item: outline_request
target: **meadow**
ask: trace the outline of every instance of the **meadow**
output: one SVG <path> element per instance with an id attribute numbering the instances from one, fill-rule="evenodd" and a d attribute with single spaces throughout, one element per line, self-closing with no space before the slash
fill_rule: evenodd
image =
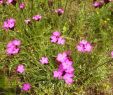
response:
<path id="1" fill-rule="evenodd" d="M 0 95 L 113 95 L 113 4 L 112 0 L 0 0 Z"/>

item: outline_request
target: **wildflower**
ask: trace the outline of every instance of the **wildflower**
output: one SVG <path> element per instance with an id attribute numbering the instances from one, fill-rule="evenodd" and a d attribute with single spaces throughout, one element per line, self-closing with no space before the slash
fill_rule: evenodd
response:
<path id="1" fill-rule="evenodd" d="M 32 19 L 36 21 L 40 21 L 42 17 L 41 15 L 35 15 L 35 17 L 34 15 Z"/>
<path id="2" fill-rule="evenodd" d="M 5 30 L 12 29 L 10 30 L 14 29 L 16 22 L 16 20 L 12 18 L 5 20 L 3 26 L 3 27 Z"/>
<path id="3" fill-rule="evenodd" d="M 0 4 L 3 4 L 3 0 L 0 0 Z"/>
<path id="4" fill-rule="evenodd" d="M 47 57 L 43 57 L 40 59 L 40 63 L 43 64 L 48 64 L 48 58 Z"/>
<path id="5" fill-rule="evenodd" d="M 63 53 L 59 53 L 57 56 L 56 60 L 60 62 L 64 62 L 67 58 L 67 54 L 65 52 Z"/>
<path id="6" fill-rule="evenodd" d="M 104 3 L 103 2 L 99 2 L 95 1 L 94 3 L 93 1 L 93 6 L 96 8 L 101 8 L 102 7 Z"/>
<path id="7" fill-rule="evenodd" d="M 31 89 L 31 85 L 28 83 L 24 83 L 22 86 L 22 90 L 25 91 L 29 91 Z"/>
<path id="8" fill-rule="evenodd" d="M 21 3 L 19 6 L 20 9 L 24 9 L 25 7 L 25 3 Z"/>
<path id="9" fill-rule="evenodd" d="M 16 71 L 20 73 L 22 73 L 26 70 L 25 69 L 24 65 L 20 64 L 19 64 Z"/>
<path id="10" fill-rule="evenodd" d="M 21 43 L 20 40 L 12 40 L 14 41 L 10 41 L 7 45 L 6 52 L 8 55 L 13 55 L 18 53 L 20 49 L 19 47 Z"/>
<path id="11" fill-rule="evenodd" d="M 64 12 L 64 10 L 60 8 L 58 9 L 55 10 L 55 11 L 58 15 L 59 16 L 63 14 Z"/>
<path id="12" fill-rule="evenodd" d="M 92 48 L 91 44 L 85 40 L 84 40 L 80 41 L 80 42 L 77 46 L 77 50 L 81 52 L 91 52 Z"/>
<path id="13" fill-rule="evenodd" d="M 27 19 L 23 21 L 27 24 L 30 24 L 31 22 L 31 20 L 29 19 Z"/>
<path id="14" fill-rule="evenodd" d="M 54 78 L 62 79 L 67 83 L 65 84 L 69 84 L 69 85 L 73 83 L 74 81 L 73 79 L 74 75 L 74 69 L 72 65 L 73 65 L 73 64 L 72 60 L 69 59 L 71 59 L 70 55 L 70 51 L 66 51 L 68 52 L 59 53 L 57 56 L 56 60 L 61 63 L 59 64 L 58 65 L 58 70 L 55 70 L 53 73 Z"/>
<path id="15" fill-rule="evenodd" d="M 111 57 L 113 58 L 113 50 L 111 53 Z"/>
<path id="16" fill-rule="evenodd" d="M 7 0 L 7 4 L 11 4 L 15 5 L 16 4 L 16 0 Z"/>
<path id="17" fill-rule="evenodd" d="M 57 31 L 56 31 L 54 32 L 53 32 L 51 37 L 50 38 L 50 39 L 52 43 L 56 43 L 62 45 L 66 44 L 65 43 L 65 40 L 62 36 L 61 38 L 61 33 Z"/>
<path id="18" fill-rule="evenodd" d="M 63 45 L 65 44 L 65 39 L 61 37 L 60 38 L 59 36 L 58 41 L 57 43 Z"/>
<path id="19" fill-rule="evenodd" d="M 53 32 L 53 35 L 57 37 L 60 37 L 61 35 L 61 33 L 57 31 Z"/>
<path id="20" fill-rule="evenodd" d="M 63 77 L 63 78 L 68 85 L 69 83 L 69 85 L 73 83 L 74 82 L 73 78 L 74 74 L 70 74 L 66 73 Z"/>

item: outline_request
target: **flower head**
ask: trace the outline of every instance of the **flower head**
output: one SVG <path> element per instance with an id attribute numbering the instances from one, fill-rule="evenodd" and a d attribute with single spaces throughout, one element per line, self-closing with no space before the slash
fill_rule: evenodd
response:
<path id="1" fill-rule="evenodd" d="M 24 65 L 20 64 L 17 66 L 17 70 L 16 71 L 20 73 L 22 73 L 26 70 L 25 69 Z"/>
<path id="2" fill-rule="evenodd" d="M 22 86 L 22 90 L 25 91 L 27 91 L 31 89 L 31 85 L 28 83 L 24 83 Z"/>
<path id="3" fill-rule="evenodd" d="M 77 46 L 77 50 L 81 52 L 91 52 L 92 48 L 91 44 L 85 40 L 84 40 L 80 41 L 80 42 Z"/>
<path id="4" fill-rule="evenodd" d="M 93 1 L 93 6 L 96 8 L 101 8 L 102 7 L 104 3 L 103 2 L 99 2 L 95 1 L 94 3 Z"/>
<path id="5" fill-rule="evenodd" d="M 16 22 L 16 20 L 12 18 L 5 20 L 3 26 L 3 27 L 5 30 L 12 29 L 10 30 L 14 29 Z"/>
<path id="6" fill-rule="evenodd" d="M 63 14 L 64 12 L 64 10 L 60 8 L 58 9 L 55 10 L 55 11 L 58 15 L 59 16 Z"/>
<path id="7" fill-rule="evenodd" d="M 18 53 L 20 49 L 19 46 L 21 45 L 21 41 L 19 40 L 12 40 L 14 41 L 10 41 L 7 45 L 6 49 L 6 53 L 9 55 L 13 55 Z"/>
<path id="8" fill-rule="evenodd" d="M 19 6 L 20 9 L 24 9 L 25 7 L 25 3 L 21 3 Z"/>
<path id="9" fill-rule="evenodd" d="M 23 21 L 27 24 L 30 24 L 31 22 L 31 20 L 29 19 L 27 19 Z"/>
<path id="10" fill-rule="evenodd" d="M 0 0 L 0 4 L 3 4 L 3 0 Z"/>
<path id="11" fill-rule="evenodd" d="M 40 21 L 42 17 L 41 15 L 36 15 L 31 18 L 36 21 Z"/>
<path id="12" fill-rule="evenodd" d="M 47 57 L 43 57 L 40 59 L 40 63 L 43 64 L 48 64 L 48 58 Z"/>
<path id="13" fill-rule="evenodd" d="M 15 5 L 16 4 L 16 0 L 7 0 L 7 4 L 11 4 Z"/>

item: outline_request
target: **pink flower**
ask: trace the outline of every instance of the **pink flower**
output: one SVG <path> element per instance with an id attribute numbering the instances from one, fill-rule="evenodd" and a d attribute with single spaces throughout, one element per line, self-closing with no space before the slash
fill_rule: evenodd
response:
<path id="1" fill-rule="evenodd" d="M 72 67 L 73 62 L 68 59 L 66 59 L 63 63 L 62 61 L 63 68 L 66 69 L 70 67 L 71 65 Z"/>
<path id="2" fill-rule="evenodd" d="M 113 50 L 111 53 L 111 57 L 113 58 Z"/>
<path id="3" fill-rule="evenodd" d="M 60 71 L 56 71 L 52 72 L 54 73 L 54 78 L 62 79 L 62 72 Z"/>
<path id="4" fill-rule="evenodd" d="M 24 65 L 20 64 L 20 66 L 19 64 L 16 71 L 20 73 L 22 73 L 26 70 L 25 69 Z"/>
<path id="5" fill-rule="evenodd" d="M 36 21 L 40 21 L 42 17 L 41 15 L 35 15 L 35 17 L 34 15 L 32 19 Z"/>
<path id="6" fill-rule="evenodd" d="M 50 38 L 52 43 L 56 43 L 58 39 L 56 36 L 52 35 L 51 38 Z"/>
<path id="7" fill-rule="evenodd" d="M 28 83 L 24 83 L 22 86 L 22 90 L 27 91 L 31 89 L 31 85 Z"/>
<path id="8" fill-rule="evenodd" d="M 23 21 L 27 24 L 30 24 L 31 22 L 31 20 L 29 19 L 27 19 Z"/>
<path id="9" fill-rule="evenodd" d="M 60 62 L 65 62 L 66 58 L 67 60 L 67 55 L 64 51 L 64 53 L 59 53 L 57 56 L 56 60 Z"/>
<path id="10" fill-rule="evenodd" d="M 91 44 L 85 40 L 84 40 L 80 41 L 80 42 L 77 46 L 77 50 L 81 52 L 91 52 L 92 48 Z"/>
<path id="11" fill-rule="evenodd" d="M 47 57 L 43 57 L 40 59 L 40 63 L 43 64 L 48 64 L 48 58 Z"/>
<path id="12" fill-rule="evenodd" d="M 20 44 L 21 46 L 21 41 L 19 40 L 12 40 L 14 41 L 10 41 L 7 45 L 6 52 L 8 55 L 13 55 L 18 53 L 20 49 L 19 48 Z"/>
<path id="13" fill-rule="evenodd" d="M 0 0 L 0 4 L 3 4 L 3 0 Z"/>
<path id="14" fill-rule="evenodd" d="M 74 76 L 75 75 L 66 73 L 63 77 L 63 78 L 68 85 L 69 83 L 69 85 L 73 83 L 75 81 L 72 79 Z"/>
<path id="15" fill-rule="evenodd" d="M 20 9 L 24 9 L 25 7 L 25 3 L 21 3 L 19 6 Z"/>
<path id="16" fill-rule="evenodd" d="M 7 0 L 7 4 L 11 4 L 15 5 L 16 4 L 16 0 Z"/>
<path id="17" fill-rule="evenodd" d="M 65 44 L 65 39 L 61 37 L 60 38 L 59 36 L 58 41 L 57 43 L 63 45 Z"/>
<path id="18" fill-rule="evenodd" d="M 94 3 L 93 1 L 93 6 L 96 8 L 101 8 L 102 7 L 104 3 L 103 2 L 99 2 L 95 1 Z"/>
<path id="19" fill-rule="evenodd" d="M 5 19 L 3 26 L 4 29 L 6 30 L 10 29 L 14 29 L 16 21 L 15 19 L 11 18 L 6 20 Z"/>
<path id="20" fill-rule="evenodd" d="M 57 37 L 60 37 L 61 35 L 61 33 L 57 31 L 53 32 L 53 35 Z"/>
<path id="21" fill-rule="evenodd" d="M 64 12 L 64 10 L 59 8 L 60 9 L 56 9 L 55 11 L 59 16 L 63 14 Z"/>

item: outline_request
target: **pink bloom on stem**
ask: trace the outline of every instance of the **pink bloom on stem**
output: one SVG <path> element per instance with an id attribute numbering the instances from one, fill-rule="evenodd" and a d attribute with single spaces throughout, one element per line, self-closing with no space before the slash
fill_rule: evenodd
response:
<path id="1" fill-rule="evenodd" d="M 5 20 L 3 26 L 4 29 L 6 30 L 10 29 L 14 29 L 16 22 L 16 20 L 12 18 Z"/>
<path id="2" fill-rule="evenodd" d="M 19 47 L 21 45 L 21 41 L 19 40 L 15 40 L 11 41 L 7 44 L 6 53 L 9 55 L 17 54 L 19 51 L 20 50 Z"/>
<path id="3" fill-rule="evenodd" d="M 25 3 L 21 3 L 19 6 L 20 9 L 24 9 L 25 7 Z"/>
<path id="4" fill-rule="evenodd" d="M 61 37 L 60 38 L 59 36 L 58 41 L 57 43 L 63 45 L 65 44 L 65 39 Z"/>
<path id="5" fill-rule="evenodd" d="M 17 71 L 17 72 L 22 73 L 26 70 L 25 69 L 24 65 L 20 64 L 19 66 L 18 64 Z"/>
<path id="6" fill-rule="evenodd" d="M 35 15 L 35 17 L 34 15 L 32 19 L 36 21 L 40 21 L 42 17 L 41 15 Z"/>
<path id="7" fill-rule="evenodd" d="M 40 59 L 40 63 L 43 64 L 48 64 L 48 58 L 47 57 L 43 57 Z"/>
<path id="8" fill-rule="evenodd" d="M 31 85 L 28 83 L 24 83 L 22 86 L 22 90 L 25 91 L 29 91 L 31 89 Z"/>
<path id="9" fill-rule="evenodd" d="M 84 40 L 80 41 L 80 42 L 77 46 L 77 50 L 81 52 L 91 52 L 92 48 L 91 44 L 85 40 Z"/>
<path id="10" fill-rule="evenodd" d="M 64 12 L 64 10 L 60 8 L 58 9 L 55 10 L 55 11 L 59 16 L 63 14 Z"/>

